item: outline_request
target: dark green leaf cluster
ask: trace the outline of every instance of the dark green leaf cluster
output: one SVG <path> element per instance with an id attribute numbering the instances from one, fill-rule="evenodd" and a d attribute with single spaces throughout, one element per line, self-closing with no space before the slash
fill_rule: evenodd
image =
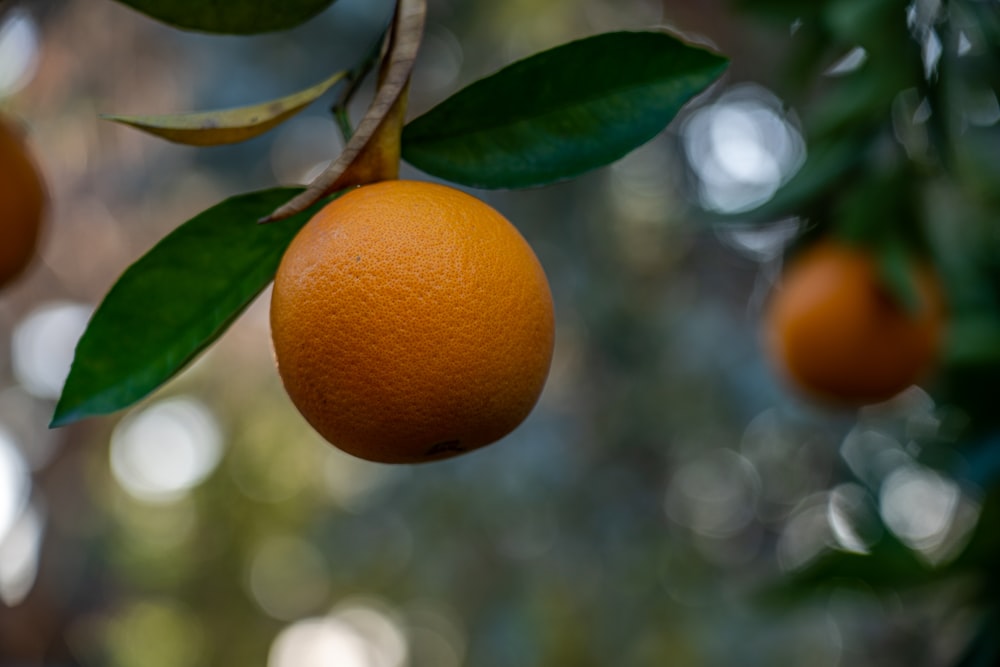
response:
<path id="1" fill-rule="evenodd" d="M 982 616 L 982 627 L 958 662 L 961 667 L 997 664 L 1000 586 L 995 566 L 1000 550 L 996 527 L 1000 511 L 1000 413 L 996 409 L 996 387 L 1000 373 L 1000 250 L 994 228 L 1000 211 L 1000 113 L 995 104 L 1000 86 L 1000 16 L 996 4 L 963 0 L 941 3 L 914 3 L 903 0 L 834 0 L 806 5 L 785 0 L 741 0 L 738 4 L 748 13 L 797 27 L 781 93 L 801 110 L 810 152 L 802 168 L 767 202 L 744 214 L 713 217 L 716 224 L 760 224 L 793 215 L 808 222 L 803 244 L 820 235 L 832 235 L 879 251 L 886 283 L 903 303 L 912 302 L 912 291 L 902 268 L 907 257 L 919 256 L 933 264 L 945 282 L 950 307 L 948 345 L 932 390 L 942 410 L 961 414 L 965 425 L 959 438 L 943 443 L 922 443 L 920 460 L 956 481 L 980 503 L 978 523 L 967 540 L 944 563 L 932 563 L 882 525 L 882 536 L 867 554 L 833 551 L 781 583 L 778 596 L 797 598 L 848 585 L 884 592 L 925 589 L 940 582 L 971 582 L 962 604 Z M 838 59 L 856 48 L 864 57 L 857 67 L 833 71 Z"/>

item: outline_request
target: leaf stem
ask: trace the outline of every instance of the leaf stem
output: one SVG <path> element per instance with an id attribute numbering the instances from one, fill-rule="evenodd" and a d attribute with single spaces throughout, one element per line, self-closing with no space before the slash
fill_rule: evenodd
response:
<path id="1" fill-rule="evenodd" d="M 387 34 L 391 28 L 391 23 L 385 28 L 369 50 L 364 59 L 348 72 L 345 78 L 347 85 L 343 87 L 337 99 L 332 106 L 331 109 L 345 143 L 349 141 L 354 131 L 349 115 L 348 106 L 353 97 L 357 92 L 360 86 L 379 60 L 383 52 Z"/>

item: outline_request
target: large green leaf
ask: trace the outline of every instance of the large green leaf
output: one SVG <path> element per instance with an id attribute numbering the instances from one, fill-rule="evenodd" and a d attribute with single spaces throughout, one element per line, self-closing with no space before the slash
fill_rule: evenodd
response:
<path id="1" fill-rule="evenodd" d="M 77 347 L 72 367 L 51 423 L 54 427 L 95 415 L 107 414 L 128 406 L 152 392 L 181 369 L 224 331 L 272 279 L 284 250 L 315 210 L 311 209 L 278 224 L 258 225 L 255 221 L 302 190 L 298 188 L 280 188 L 233 197 L 205 211 L 178 227 L 123 273 L 94 314 Z"/>
<path id="2" fill-rule="evenodd" d="M 289 29 L 308 20 L 330 5 L 334 0 L 238 0 L 117 0 L 122 3 L 165 23 L 181 29 L 226 34 L 252 34 Z"/>
<path id="3" fill-rule="evenodd" d="M 725 69 L 729 62 L 722 56 L 687 44 L 667 34 L 655 32 L 618 32 L 599 35 L 556 47 L 513 64 L 465 88 L 406 126 L 403 135 L 403 157 L 411 164 L 437 177 L 472 186 L 491 188 L 531 187 L 569 178 L 619 159 L 663 130 L 687 101 L 710 85 Z"/>

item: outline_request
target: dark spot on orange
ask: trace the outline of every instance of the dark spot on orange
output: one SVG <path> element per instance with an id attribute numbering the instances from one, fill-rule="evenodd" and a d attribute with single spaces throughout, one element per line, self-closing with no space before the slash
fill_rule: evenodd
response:
<path id="1" fill-rule="evenodd" d="M 455 454 L 463 452 L 467 450 L 461 445 L 459 440 L 451 440 L 437 443 L 429 448 L 425 453 L 425 456 L 439 456 L 443 454 Z"/>

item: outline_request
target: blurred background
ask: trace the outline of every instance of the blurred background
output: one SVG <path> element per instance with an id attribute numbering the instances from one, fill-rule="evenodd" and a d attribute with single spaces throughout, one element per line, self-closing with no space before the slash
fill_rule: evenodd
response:
<path id="1" fill-rule="evenodd" d="M 618 163 L 568 183 L 521 192 L 476 192 L 515 223 L 533 245 L 551 280 L 559 321 L 554 366 L 541 401 L 527 422 L 498 445 L 448 461 L 412 467 L 371 464 L 340 453 L 312 433 L 282 391 L 270 351 L 266 292 L 212 348 L 170 384 L 128 412 L 55 430 L 46 428 L 78 338 L 94 308 L 121 272 L 172 228 L 228 195 L 309 180 L 342 146 L 324 100 L 266 136 L 236 146 L 185 148 L 98 119 L 99 113 L 153 113 L 243 105 L 297 91 L 355 63 L 378 37 L 393 8 L 388 0 L 339 0 L 313 21 L 291 31 L 255 37 L 219 37 L 176 31 L 109 0 L 0 1 L 0 106 L 23 123 L 50 189 L 51 209 L 40 260 L 0 298 L 0 666 L 490 667 L 640 665 L 814 667 L 887 665 L 989 667 L 1000 664 L 995 483 L 1000 460 L 995 402 L 1000 354 L 997 300 L 1000 139 L 997 2 L 841 0 L 827 2 L 619 0 L 514 0 L 498 3 L 433 0 L 411 94 L 411 117 L 503 64 L 574 38 L 615 29 L 669 28 L 731 57 L 731 70 L 657 138 Z M 864 124 L 873 151 L 903 155 L 920 176 L 921 216 L 956 305 L 948 355 L 935 383 L 859 411 L 836 411 L 809 403 L 789 389 L 760 353 L 758 320 L 789 243 L 814 221 L 788 214 L 744 224 L 738 215 L 768 202 L 822 145 Z M 355 120 L 370 98 L 370 87 L 356 98 Z"/>

